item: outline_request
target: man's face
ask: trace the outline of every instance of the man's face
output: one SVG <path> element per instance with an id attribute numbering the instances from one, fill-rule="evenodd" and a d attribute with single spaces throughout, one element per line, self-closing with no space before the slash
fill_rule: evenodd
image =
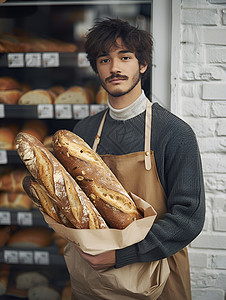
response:
<path id="1" fill-rule="evenodd" d="M 137 88 L 138 83 L 140 84 L 141 77 L 141 73 L 144 73 L 146 69 L 146 66 L 140 66 L 134 52 L 131 52 L 122 45 L 121 39 L 117 39 L 117 47 L 113 46 L 108 53 L 101 53 L 98 57 L 96 62 L 97 66 L 98 75 L 101 83 L 104 89 L 108 92 L 110 96 L 115 97 L 119 97 L 124 95 L 128 93 L 132 90 Z"/>

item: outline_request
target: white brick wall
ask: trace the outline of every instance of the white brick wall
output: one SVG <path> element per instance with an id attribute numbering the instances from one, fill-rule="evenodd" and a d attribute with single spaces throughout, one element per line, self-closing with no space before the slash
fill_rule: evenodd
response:
<path id="1" fill-rule="evenodd" d="M 188 246 L 191 270 L 192 294 L 194 300 L 226 300 L 226 294 L 226 1 L 220 0 L 181 0 L 181 16 L 180 73 L 178 85 L 178 104 L 180 116 L 191 125 L 197 136 L 202 157 L 206 196 L 206 219 L 202 233 Z"/>

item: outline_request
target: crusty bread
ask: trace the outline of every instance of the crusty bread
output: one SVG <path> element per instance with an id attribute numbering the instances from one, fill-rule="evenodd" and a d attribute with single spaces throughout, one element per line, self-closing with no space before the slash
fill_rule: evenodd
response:
<path id="1" fill-rule="evenodd" d="M 1 127 L 0 130 L 0 149 L 11 150 L 13 149 L 13 145 L 15 137 L 14 133 L 8 128 L 6 127 Z"/>
<path id="2" fill-rule="evenodd" d="M 4 226 L 0 228 L 0 248 L 2 248 L 8 241 L 10 237 L 11 233 L 11 231 L 10 226 Z"/>
<path id="3" fill-rule="evenodd" d="M 119 229 L 123 229 L 133 221 L 142 218 L 133 201 L 119 182 L 115 176 L 97 153 L 93 151 L 85 141 L 72 132 L 65 130 L 59 130 L 54 134 L 53 141 L 53 147 L 57 158 L 65 167 L 72 176 L 78 183 L 96 207 L 110 227 Z"/>
<path id="4" fill-rule="evenodd" d="M 91 96 L 87 90 L 85 88 L 77 86 L 73 86 L 57 96 L 55 100 L 55 104 L 89 104 L 91 101 Z"/>
<path id="5" fill-rule="evenodd" d="M 14 247 L 19 247 L 23 248 L 30 247 L 28 248 L 42 247 L 46 247 L 52 244 L 52 230 L 48 228 L 42 227 L 27 227 L 19 230 L 12 234 L 7 244 L 7 246 Z"/>
<path id="6" fill-rule="evenodd" d="M 8 208 L 17 210 L 21 209 L 26 210 L 30 210 L 32 205 L 32 202 L 30 198 L 24 193 L 3 192 L 2 192 L 0 194 L 0 208 Z"/>
<path id="7" fill-rule="evenodd" d="M 50 136 L 46 136 L 43 141 L 44 146 L 48 149 L 48 150 L 53 151 L 52 142 L 52 135 Z"/>
<path id="8" fill-rule="evenodd" d="M 19 100 L 22 95 L 22 91 L 14 89 L 15 90 L 0 90 L 0 103 L 12 105 L 16 105 L 17 104 Z"/>
<path id="9" fill-rule="evenodd" d="M 30 105 L 47 104 L 53 104 L 54 100 L 54 98 L 53 93 L 48 92 L 47 90 L 39 89 L 34 89 L 32 90 L 27 92 L 23 94 L 20 98 L 18 102 L 18 104 L 23 105 Z"/>
<path id="10" fill-rule="evenodd" d="M 64 87 L 59 85 L 54 85 L 56 86 L 52 86 L 47 90 L 52 92 L 57 96 L 64 92 L 65 91 Z"/>
<path id="11" fill-rule="evenodd" d="M 28 173 L 25 169 L 19 168 L 18 168 L 3 174 L 0 177 L 0 191 L 13 192 L 24 192 L 22 183 L 25 176 L 29 174 Z"/>
<path id="12" fill-rule="evenodd" d="M 48 132 L 48 128 L 46 122 L 44 120 L 36 119 L 34 120 L 29 120 L 24 123 L 22 129 L 22 131 L 26 132 L 26 130 L 34 130 L 39 133 L 39 134 L 41 138 L 40 140 L 47 136 Z M 32 135 L 34 134 L 27 132 L 28 133 Z"/>
<path id="13" fill-rule="evenodd" d="M 53 218 L 56 222 L 61 223 L 68 227 L 73 227 L 73 226 L 60 210 L 48 195 L 47 191 L 40 185 L 30 176 L 26 176 L 23 181 L 23 186 L 25 191 L 29 197 L 32 200 L 36 207 L 40 209 L 40 210 L 48 215 Z"/>
<path id="14" fill-rule="evenodd" d="M 16 144 L 18 153 L 20 157 L 37 183 L 38 183 L 47 191 L 48 195 L 60 209 L 67 219 L 77 228 L 91 229 L 100 228 L 106 228 L 106 224 L 94 206 L 76 182 L 55 157 L 44 146 L 39 140 L 29 134 L 19 133 L 16 138 Z"/>

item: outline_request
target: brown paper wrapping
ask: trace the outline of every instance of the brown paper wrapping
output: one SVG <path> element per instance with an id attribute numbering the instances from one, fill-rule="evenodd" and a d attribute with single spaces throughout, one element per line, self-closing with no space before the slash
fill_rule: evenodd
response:
<path id="1" fill-rule="evenodd" d="M 76 247 L 80 247 L 84 252 L 94 255 L 109 251 L 127 247 L 144 239 L 151 227 L 157 215 L 152 206 L 134 194 L 129 193 L 136 205 L 144 214 L 144 218 L 133 222 L 123 230 L 115 229 L 72 229 L 58 223 L 48 216 L 44 214 L 45 220 L 56 232 L 69 241 L 65 251 L 65 258 L 68 270 L 70 274 L 72 290 L 74 299 L 83 300 L 98 300 L 103 299 L 116 300 L 149 299 L 154 300 L 159 297 L 163 289 L 169 275 L 169 268 L 167 259 L 150 263 L 135 263 L 118 269 L 112 268 L 101 270 L 95 270 L 84 260 L 80 256 L 76 250 Z"/>

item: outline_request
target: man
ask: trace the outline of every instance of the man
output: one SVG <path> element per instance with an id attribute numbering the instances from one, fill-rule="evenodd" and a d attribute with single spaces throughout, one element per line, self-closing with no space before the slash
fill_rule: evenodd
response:
<path id="1" fill-rule="evenodd" d="M 134 193 L 153 205 L 158 215 L 157 219 L 151 228 L 145 239 L 138 243 L 124 248 L 97 255 L 90 255 L 78 250 L 79 254 L 96 270 L 108 267 L 121 268 L 129 264 L 152 262 L 168 258 L 170 273 L 162 294 L 158 299 L 177 300 L 191 299 L 189 268 L 186 246 L 199 234 L 203 227 L 205 212 L 203 176 L 200 155 L 195 135 L 190 127 L 183 121 L 163 108 L 157 103 L 152 104 L 146 97 L 142 89 L 141 81 L 151 62 L 152 44 L 151 36 L 146 32 L 138 29 L 119 19 L 108 19 L 96 23 L 88 33 L 85 47 L 88 59 L 101 84 L 108 94 L 108 100 L 109 110 L 84 119 L 75 125 L 74 132 L 80 136 L 100 154 L 127 190 Z M 121 162 L 123 158 L 123 164 L 119 172 L 117 167 Z M 152 171 L 154 177 L 150 176 Z"/>

